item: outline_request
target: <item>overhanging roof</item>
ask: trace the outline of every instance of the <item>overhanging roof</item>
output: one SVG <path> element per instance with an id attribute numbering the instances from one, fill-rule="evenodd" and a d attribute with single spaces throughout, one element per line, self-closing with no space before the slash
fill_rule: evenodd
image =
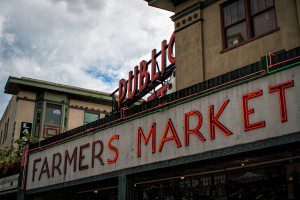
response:
<path id="1" fill-rule="evenodd" d="M 35 79 L 23 77 L 19 78 L 15 77 L 9 77 L 9 78 L 5 86 L 5 93 L 10 94 L 16 95 L 20 90 L 31 91 L 36 92 L 47 91 L 51 91 L 60 93 L 64 93 L 70 96 L 79 98 L 84 99 L 92 99 L 100 101 L 108 102 L 112 101 L 109 93 L 77 87 L 61 84 Z"/>
<path id="2" fill-rule="evenodd" d="M 175 12 L 175 6 L 174 1 L 176 0 L 145 0 L 147 1 L 149 6 L 151 6 L 162 9 L 169 11 Z"/>

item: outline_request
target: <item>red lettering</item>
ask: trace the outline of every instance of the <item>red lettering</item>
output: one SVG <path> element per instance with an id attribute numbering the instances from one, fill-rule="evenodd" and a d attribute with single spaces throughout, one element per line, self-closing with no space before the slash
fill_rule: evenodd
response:
<path id="1" fill-rule="evenodd" d="M 173 33 L 170 39 L 168 46 L 168 58 L 170 62 L 170 63 L 174 64 L 175 62 L 175 57 L 173 53 L 174 52 L 175 40 L 175 33 Z"/>
<path id="2" fill-rule="evenodd" d="M 37 172 L 36 164 L 41 161 L 41 158 L 37 158 L 39 159 L 35 159 L 33 163 L 33 169 L 32 178 L 32 182 L 34 182 L 35 176 L 36 170 Z"/>
<path id="3" fill-rule="evenodd" d="M 120 109 L 122 101 L 125 99 L 127 91 L 127 84 L 125 79 L 121 79 L 119 82 L 119 93 L 118 106 Z"/>
<path id="4" fill-rule="evenodd" d="M 161 44 L 161 74 L 163 75 L 165 73 L 166 61 L 166 53 L 165 46 L 167 45 L 167 41 L 165 40 L 163 40 Z"/>
<path id="5" fill-rule="evenodd" d="M 210 134 L 211 140 L 215 139 L 215 127 L 217 127 L 221 132 L 227 136 L 234 134 L 232 132 L 221 123 L 218 120 L 218 119 L 224 110 L 227 105 L 229 101 L 230 100 L 225 100 L 218 111 L 215 117 L 214 114 L 214 105 L 211 105 L 209 108 L 209 124 Z"/>
<path id="6" fill-rule="evenodd" d="M 138 66 L 135 66 L 134 69 L 134 79 L 133 77 L 134 81 L 133 88 L 132 90 L 132 80 L 133 72 L 131 71 L 129 72 L 128 83 L 128 96 L 129 98 L 133 98 L 137 91 L 138 81 Z"/>
<path id="7" fill-rule="evenodd" d="M 79 171 L 88 169 L 89 168 L 88 164 L 84 165 L 83 166 L 83 161 L 85 157 L 83 154 L 83 150 L 89 147 L 90 147 L 90 143 L 86 143 L 88 144 L 85 144 L 81 146 L 80 145 L 79 160 Z"/>
<path id="8" fill-rule="evenodd" d="M 62 157 L 60 153 L 55 153 L 57 154 L 53 154 L 52 161 L 52 177 L 54 177 L 54 173 L 55 169 L 58 171 L 59 175 L 63 175 L 62 174 L 60 167 L 62 159 Z M 56 165 L 56 157 L 58 157 L 58 162 Z"/>
<path id="9" fill-rule="evenodd" d="M 143 132 L 141 127 L 138 128 L 137 143 L 137 157 L 140 157 L 141 155 L 141 141 L 143 138 L 143 142 L 147 145 L 151 136 L 152 142 L 152 147 L 151 145 L 152 153 L 155 153 L 156 149 L 156 125 L 154 122 L 150 129 L 146 138 Z"/>
<path id="10" fill-rule="evenodd" d="M 157 64 L 156 59 L 156 49 L 153 49 L 152 51 L 151 66 L 151 82 L 155 81 L 160 75 L 160 72 L 156 72 L 156 68 Z"/>
<path id="11" fill-rule="evenodd" d="M 268 89 L 269 93 L 277 92 L 278 94 L 279 99 L 280 111 L 281 120 L 282 122 L 286 122 L 287 120 L 287 110 L 286 105 L 285 90 L 286 88 L 293 87 L 294 85 L 294 81 L 293 80 L 277 85 L 273 86 Z"/>
<path id="12" fill-rule="evenodd" d="M 108 142 L 108 145 L 109 149 L 113 151 L 115 155 L 114 156 L 112 159 L 108 159 L 108 163 L 110 164 L 115 163 L 118 158 L 119 154 L 118 148 L 112 145 L 112 141 L 116 139 L 119 139 L 119 135 L 114 135 L 112 136 L 111 136 Z"/>
<path id="13" fill-rule="evenodd" d="M 185 137 L 185 146 L 188 146 L 189 144 L 189 135 L 192 134 L 196 135 L 202 142 L 205 142 L 206 140 L 203 136 L 200 131 L 199 131 L 202 125 L 202 116 L 200 112 L 195 110 L 194 110 L 185 114 L 185 125 L 184 129 Z M 198 120 L 197 124 L 195 128 L 190 130 L 189 127 L 189 117 L 192 115 L 196 116 Z"/>
<path id="14" fill-rule="evenodd" d="M 75 147 L 72 155 L 70 159 L 70 156 L 68 150 L 65 150 L 64 166 L 64 174 L 66 174 L 67 170 L 67 168 L 68 162 L 71 166 L 72 162 L 73 161 L 74 161 L 73 164 L 73 172 L 76 172 L 77 156 L 77 147 Z"/>
<path id="15" fill-rule="evenodd" d="M 148 66 L 146 61 L 144 60 L 140 62 L 140 70 L 139 75 L 140 73 L 139 84 L 139 91 L 143 91 L 147 86 L 149 81 L 149 72 L 146 70 L 148 70 Z"/>
<path id="16" fill-rule="evenodd" d="M 169 87 L 170 89 L 170 85 L 172 88 L 171 83 L 169 84 L 165 84 L 155 92 L 150 95 L 147 99 L 146 102 L 150 101 L 156 97 L 163 97 L 165 95 L 168 88 Z"/>
<path id="17" fill-rule="evenodd" d="M 167 90 L 169 86 L 169 84 L 165 84 L 159 89 L 158 89 L 156 97 L 157 95 L 157 97 L 161 97 L 165 96 Z"/>
<path id="18" fill-rule="evenodd" d="M 104 146 L 102 141 L 100 140 L 98 141 L 93 142 L 92 149 L 92 168 L 94 168 L 94 162 L 96 158 L 98 159 L 102 166 L 103 164 L 104 166 L 103 158 L 102 160 L 101 156 L 103 152 Z M 95 154 L 96 150 L 96 145 L 99 145 L 100 148 L 98 154 Z"/>
<path id="19" fill-rule="evenodd" d="M 159 147 L 158 152 L 161 152 L 163 148 L 165 142 L 172 140 L 174 140 L 176 144 L 177 148 L 181 147 L 181 143 L 178 136 L 174 126 L 171 120 L 172 119 L 169 119 L 164 131 Z M 172 131 L 170 131 L 172 135 L 173 136 L 167 137 L 167 135 L 169 131 L 170 130 Z"/>
<path id="20" fill-rule="evenodd" d="M 50 178 L 50 174 L 49 167 L 47 159 L 47 157 L 45 157 L 42 167 L 39 177 L 39 181 L 40 180 L 42 175 L 44 174 L 42 173 L 46 173 L 48 178 Z"/>
<path id="21" fill-rule="evenodd" d="M 243 116 L 244 126 L 244 130 L 247 131 L 260 128 L 265 127 L 265 121 L 256 122 L 251 124 L 250 125 L 249 119 L 249 115 L 254 113 L 255 112 L 253 108 L 249 109 L 248 106 L 248 100 L 262 95 L 262 90 L 259 90 L 249 94 L 243 95 L 242 99 L 243 109 Z"/>

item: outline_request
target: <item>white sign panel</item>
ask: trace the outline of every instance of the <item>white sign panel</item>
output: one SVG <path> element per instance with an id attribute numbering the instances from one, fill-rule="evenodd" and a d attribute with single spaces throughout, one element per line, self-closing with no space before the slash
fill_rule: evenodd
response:
<path id="1" fill-rule="evenodd" d="M 118 170 L 196 154 L 241 144 L 248 143 L 298 132 L 300 128 L 300 106 L 299 102 L 300 96 L 300 66 L 292 69 L 287 70 L 210 95 L 147 115 L 71 141 L 66 141 L 61 144 L 40 150 L 29 155 L 29 160 L 26 189 L 28 190 L 84 178 Z"/>

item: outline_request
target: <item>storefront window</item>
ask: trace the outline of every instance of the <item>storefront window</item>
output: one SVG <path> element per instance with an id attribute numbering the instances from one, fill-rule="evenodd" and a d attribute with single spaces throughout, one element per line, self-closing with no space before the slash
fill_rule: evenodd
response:
<path id="1" fill-rule="evenodd" d="M 270 166 L 249 168 L 237 170 L 224 172 L 225 173 L 206 175 L 200 175 L 164 181 L 160 181 L 144 184 L 136 184 L 134 198 L 144 200 L 160 199 L 161 200 L 242 200 L 251 200 L 255 199 L 266 200 L 277 200 L 294 199 L 295 195 L 290 188 L 294 186 L 289 185 L 286 170 L 288 169 L 286 164 L 275 164 Z"/>
<path id="2" fill-rule="evenodd" d="M 95 121 L 99 119 L 99 114 L 95 113 L 85 112 L 84 117 L 84 124 L 85 124 Z"/>
<path id="3" fill-rule="evenodd" d="M 50 104 L 47 103 L 46 106 L 45 120 L 45 124 L 53 125 L 57 126 L 61 126 L 61 118 L 62 112 L 61 112 L 62 110 L 60 105 Z"/>

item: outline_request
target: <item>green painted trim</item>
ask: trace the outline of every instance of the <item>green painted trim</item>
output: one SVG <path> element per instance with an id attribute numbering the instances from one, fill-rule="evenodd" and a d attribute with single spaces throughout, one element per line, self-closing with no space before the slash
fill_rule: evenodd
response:
<path id="1" fill-rule="evenodd" d="M 105 110 L 104 110 L 96 109 L 98 110 L 94 109 L 91 109 L 87 107 L 82 107 L 70 105 L 69 108 L 71 109 L 80 110 L 88 112 L 93 112 L 99 114 L 103 114 L 108 115 L 111 113 Z"/>
<path id="2" fill-rule="evenodd" d="M 269 74 L 274 74 L 274 73 L 282 71 L 289 68 L 293 67 L 297 65 L 300 65 L 300 62 L 296 62 L 296 63 L 291 64 L 277 69 L 269 71 Z"/>
<path id="3" fill-rule="evenodd" d="M 172 0 L 146 0 L 148 3 L 148 5 L 154 7 L 169 11 L 173 12 L 175 11 L 175 7 L 172 2 Z M 161 2 L 165 2 L 162 4 L 164 4 L 162 7 Z"/>
<path id="4" fill-rule="evenodd" d="M 111 101 L 111 97 L 107 94 L 103 94 L 91 91 L 78 88 L 69 88 L 68 86 L 62 85 L 53 85 L 56 83 L 51 84 L 51 83 L 35 81 L 36 80 L 30 80 L 19 78 L 13 77 L 9 77 L 5 87 L 5 93 L 12 94 L 16 94 L 17 90 L 18 92 L 19 86 L 17 85 L 23 85 L 26 87 L 30 87 L 56 91 L 66 93 L 73 95 L 82 96 L 84 97 L 97 99 L 107 101 Z"/>
<path id="5" fill-rule="evenodd" d="M 128 189 L 127 181 L 128 183 L 126 175 L 119 175 L 118 178 L 118 200 L 126 200 L 127 198 L 127 187 Z"/>

